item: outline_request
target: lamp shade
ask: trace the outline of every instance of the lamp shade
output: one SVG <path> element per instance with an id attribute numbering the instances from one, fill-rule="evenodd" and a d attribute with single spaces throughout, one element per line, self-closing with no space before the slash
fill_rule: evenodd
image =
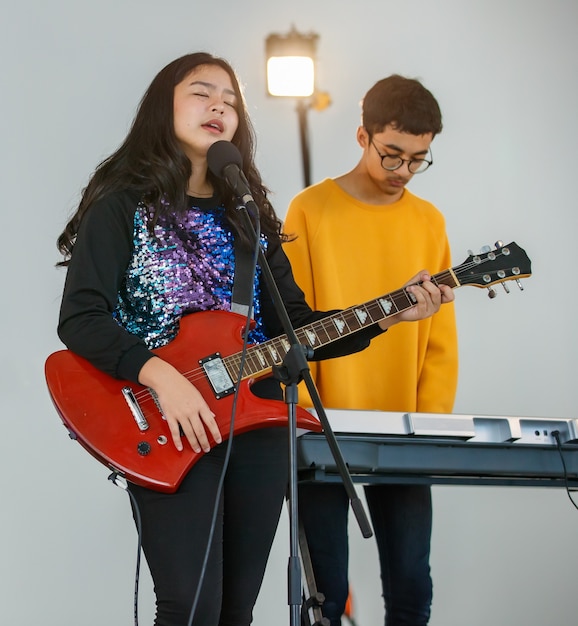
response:
<path id="1" fill-rule="evenodd" d="M 271 34 L 266 40 L 267 74 L 267 89 L 269 94 L 274 96 L 305 97 L 311 96 L 315 90 L 315 58 L 318 35 L 312 33 L 305 35 L 298 32 L 293 28 L 287 35 Z"/>

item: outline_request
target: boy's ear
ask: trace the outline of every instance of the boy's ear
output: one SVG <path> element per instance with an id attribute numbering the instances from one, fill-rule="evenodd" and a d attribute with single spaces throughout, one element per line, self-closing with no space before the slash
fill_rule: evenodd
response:
<path id="1" fill-rule="evenodd" d="M 366 149 L 369 146 L 370 140 L 368 132 L 363 126 L 359 126 L 357 130 L 357 139 L 358 143 L 362 149 Z"/>

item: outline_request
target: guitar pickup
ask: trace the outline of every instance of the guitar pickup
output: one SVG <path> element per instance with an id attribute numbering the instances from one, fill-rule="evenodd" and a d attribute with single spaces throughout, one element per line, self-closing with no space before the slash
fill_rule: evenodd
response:
<path id="1" fill-rule="evenodd" d="M 221 357 L 220 353 L 215 353 L 198 361 L 205 372 L 216 398 L 220 399 L 235 392 L 235 386 L 227 370 Z"/>

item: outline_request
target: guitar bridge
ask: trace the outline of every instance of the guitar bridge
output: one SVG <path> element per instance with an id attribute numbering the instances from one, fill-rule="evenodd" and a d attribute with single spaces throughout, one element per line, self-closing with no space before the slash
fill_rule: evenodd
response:
<path id="1" fill-rule="evenodd" d="M 140 431 L 145 431 L 149 428 L 149 424 L 142 411 L 131 388 L 127 386 L 122 388 L 122 393 L 124 397 L 136 423 Z"/>
<path id="2" fill-rule="evenodd" d="M 235 386 L 227 370 L 221 357 L 220 353 L 215 353 L 200 360 L 199 361 L 208 379 L 216 398 L 219 399 L 231 394 L 235 391 Z"/>

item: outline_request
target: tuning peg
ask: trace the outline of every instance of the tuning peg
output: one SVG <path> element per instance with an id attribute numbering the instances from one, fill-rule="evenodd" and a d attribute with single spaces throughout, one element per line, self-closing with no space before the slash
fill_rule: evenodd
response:
<path id="1" fill-rule="evenodd" d="M 503 241 L 499 240 L 497 240 L 494 245 L 495 245 L 495 248 L 498 249 L 503 247 Z"/>
<path id="2" fill-rule="evenodd" d="M 510 292 L 510 290 L 507 284 L 508 283 L 502 282 L 504 283 L 501 283 L 504 290 L 508 295 Z"/>
<path id="3" fill-rule="evenodd" d="M 483 245 L 480 251 L 483 254 L 487 253 L 491 251 L 491 247 L 488 245 Z"/>
<path id="4" fill-rule="evenodd" d="M 488 297 L 491 299 L 495 298 L 497 294 L 496 294 L 495 290 L 491 287 L 488 287 Z"/>
<path id="5" fill-rule="evenodd" d="M 524 289 L 523 285 L 520 280 L 521 279 L 516 279 L 516 283 L 521 291 L 525 290 Z"/>
<path id="6" fill-rule="evenodd" d="M 468 256 L 474 256 L 474 252 L 470 249 L 468 249 L 467 252 Z"/>

